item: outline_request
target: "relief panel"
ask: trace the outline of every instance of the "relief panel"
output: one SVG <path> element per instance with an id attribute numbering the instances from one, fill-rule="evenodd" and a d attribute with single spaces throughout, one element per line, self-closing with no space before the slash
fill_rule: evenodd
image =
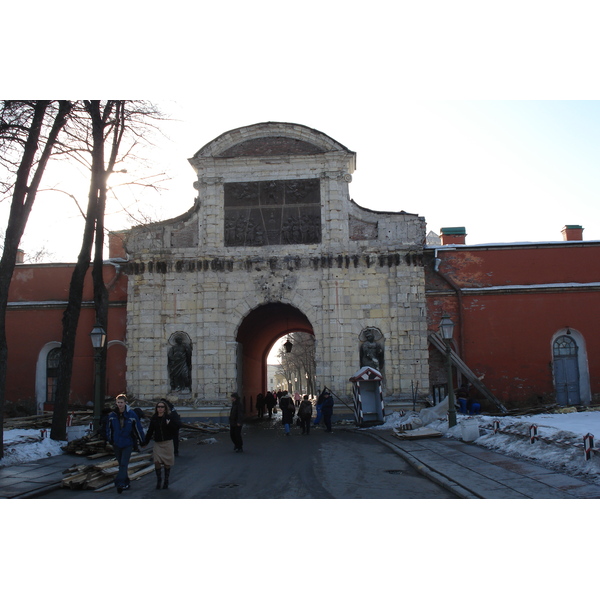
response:
<path id="1" fill-rule="evenodd" d="M 225 210 L 224 229 L 225 246 L 249 246 L 307 244 L 321 243 L 321 214 L 320 179 L 224 183 L 224 206 Z"/>

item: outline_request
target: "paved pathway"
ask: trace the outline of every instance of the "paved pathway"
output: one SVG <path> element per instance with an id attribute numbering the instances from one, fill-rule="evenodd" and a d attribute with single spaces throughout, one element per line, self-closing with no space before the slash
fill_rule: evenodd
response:
<path id="1" fill-rule="evenodd" d="M 582 479 L 554 471 L 526 459 L 513 458 L 475 445 L 445 438 L 432 438 L 420 440 L 402 440 L 395 438 L 390 430 L 370 430 L 366 429 L 357 434 L 373 437 L 393 450 L 412 465 L 418 471 L 460 498 L 507 499 L 567 499 L 600 498 L 600 486 L 589 483 Z M 25 464 L 0 468 L 0 498 L 23 498 L 39 496 L 50 490 L 59 488 L 65 470 L 74 465 L 89 462 L 87 458 L 64 454 Z"/>
<path id="2" fill-rule="evenodd" d="M 530 460 L 515 458 L 472 444 L 445 438 L 428 438 L 420 440 L 401 440 L 395 437 L 390 430 L 364 430 L 363 434 L 374 436 L 397 452 L 423 474 L 431 478 L 462 498 L 505 499 L 565 499 L 600 498 L 600 487 L 575 477 L 546 468 Z"/>

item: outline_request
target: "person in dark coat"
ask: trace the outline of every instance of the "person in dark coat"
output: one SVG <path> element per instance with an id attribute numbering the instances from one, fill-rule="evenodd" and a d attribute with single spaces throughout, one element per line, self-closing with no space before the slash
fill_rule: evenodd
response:
<path id="1" fill-rule="evenodd" d="M 286 390 L 280 398 L 279 403 L 282 413 L 282 422 L 284 426 L 286 435 L 290 436 L 290 428 L 293 423 L 293 418 L 295 413 L 295 409 L 294 402 L 289 394 Z"/>
<path id="2" fill-rule="evenodd" d="M 157 480 L 156 489 L 168 489 L 169 483 L 170 471 L 175 461 L 174 447 L 173 440 L 178 434 L 177 422 L 173 417 L 166 400 L 162 399 L 157 402 L 154 414 L 151 418 L 147 432 L 142 447 L 147 446 L 150 440 L 154 439 L 153 458 Z M 164 484 L 162 481 L 162 469 L 164 466 Z"/>
<path id="3" fill-rule="evenodd" d="M 129 461 L 135 445 L 137 444 L 141 445 L 144 438 L 144 434 L 142 426 L 136 413 L 127 406 L 125 394 L 119 394 L 116 399 L 116 407 L 109 415 L 107 423 L 107 440 L 113 447 L 118 464 L 118 473 L 114 481 L 114 484 L 119 494 L 130 487 L 130 481 L 128 475 L 128 469 Z"/>
<path id="4" fill-rule="evenodd" d="M 309 434 L 313 408 L 312 403 L 308 398 L 308 395 L 304 395 L 298 411 L 298 415 L 301 422 L 302 434 Z"/>
<path id="5" fill-rule="evenodd" d="M 270 391 L 268 391 L 265 397 L 265 403 L 268 413 L 268 419 L 272 419 L 273 409 L 275 406 L 277 402 L 274 394 Z"/>
<path id="6" fill-rule="evenodd" d="M 261 393 L 260 392 L 257 396 L 256 401 L 256 405 L 258 416 L 258 418 L 262 420 L 264 416 L 265 406 L 265 395 Z"/>
<path id="7" fill-rule="evenodd" d="M 328 389 L 323 392 L 322 414 L 325 426 L 326 426 L 326 431 L 330 433 L 332 432 L 332 417 L 333 413 L 334 401 L 332 396 Z"/>
<path id="8" fill-rule="evenodd" d="M 144 412 L 140 407 L 136 407 L 132 409 L 136 414 L 137 415 L 140 422 L 141 424 L 145 416 Z M 136 439 L 134 439 L 133 452 L 139 452 L 140 450 Z"/>
<path id="9" fill-rule="evenodd" d="M 233 443 L 235 452 L 243 452 L 243 446 L 242 429 L 245 411 L 243 403 L 238 393 L 232 393 L 231 396 L 232 403 L 229 417 L 230 431 L 230 436 Z"/>
<path id="10" fill-rule="evenodd" d="M 173 404 L 169 401 L 163 398 L 159 399 L 166 403 L 169 409 L 172 422 L 173 422 L 176 429 L 176 433 L 173 438 L 174 454 L 176 457 L 179 456 L 179 432 L 182 423 L 181 418 L 178 412 Z"/>

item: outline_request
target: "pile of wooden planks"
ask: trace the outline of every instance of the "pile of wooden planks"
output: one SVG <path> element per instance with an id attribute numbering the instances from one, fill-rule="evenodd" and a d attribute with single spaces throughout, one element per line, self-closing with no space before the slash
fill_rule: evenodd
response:
<path id="1" fill-rule="evenodd" d="M 193 430 L 198 431 L 205 433 L 213 433 L 224 432 L 229 430 L 229 425 L 222 425 L 204 422 L 188 423 L 183 422 L 181 426 L 181 429 Z"/>
<path id="2" fill-rule="evenodd" d="M 113 486 L 114 479 L 118 471 L 118 463 L 116 459 L 111 459 L 92 465 L 81 465 L 72 467 L 64 472 L 65 477 L 62 480 L 62 487 L 73 489 L 89 489 L 101 492 Z M 154 472 L 154 465 L 151 452 L 144 452 L 144 453 L 132 455 L 129 465 L 128 475 L 131 480 L 135 480 L 140 478 L 149 473 Z"/>
<path id="3" fill-rule="evenodd" d="M 107 444 L 105 440 L 94 434 L 82 437 L 71 441 L 63 448 L 63 452 L 82 456 L 87 456 L 92 459 L 99 458 L 105 456 L 110 456 L 114 455 L 111 446 Z"/>
<path id="4" fill-rule="evenodd" d="M 53 412 L 46 412 L 40 415 L 36 415 L 20 417 L 4 418 L 4 430 L 21 429 L 50 429 L 52 425 Z M 92 417 L 92 410 L 84 410 L 82 411 L 73 411 L 69 412 L 69 425 L 77 426 L 80 425 L 88 425 Z"/>

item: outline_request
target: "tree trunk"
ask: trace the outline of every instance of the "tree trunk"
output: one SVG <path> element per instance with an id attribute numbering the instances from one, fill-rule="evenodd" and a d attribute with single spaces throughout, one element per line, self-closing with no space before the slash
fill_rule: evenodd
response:
<path id="1" fill-rule="evenodd" d="M 73 362 L 76 336 L 81 310 L 85 277 L 90 263 L 94 238 L 94 232 L 97 227 L 100 201 L 100 190 L 105 188 L 104 155 L 104 136 L 103 125 L 94 117 L 99 108 L 99 101 L 91 101 L 85 105 L 92 117 L 92 170 L 85 224 L 81 248 L 70 284 L 68 305 L 63 315 L 63 332 L 55 398 L 53 417 L 50 438 L 56 440 L 66 440 L 66 425 L 73 368 Z"/>
<path id="2" fill-rule="evenodd" d="M 102 110 L 100 101 L 84 101 L 92 126 L 92 156 L 91 179 L 84 233 L 81 250 L 71 281 L 68 307 L 63 316 L 63 336 L 51 433 L 51 438 L 57 440 L 66 440 L 66 424 L 73 367 L 76 334 L 81 310 L 84 282 L 94 245 L 94 257 L 92 269 L 94 303 L 96 312 L 96 323 L 108 331 L 108 292 L 103 277 L 104 218 L 107 190 L 107 177 L 112 171 L 117 158 L 124 130 L 124 101 L 108 101 Z M 106 348 L 102 349 L 100 371 L 100 397 L 105 397 Z M 108 125 L 112 131 L 112 138 L 108 162 L 105 167 L 105 131 Z"/>
<path id="3" fill-rule="evenodd" d="M 93 279 L 94 299 L 96 314 L 96 322 L 108 333 L 108 293 L 103 276 L 104 223 L 107 189 L 107 177 L 112 171 L 116 162 L 122 138 L 125 128 L 124 101 L 114 101 L 105 107 L 104 116 L 100 115 L 99 106 L 91 104 L 89 110 L 93 121 L 103 128 L 108 116 L 114 110 L 114 122 L 110 153 L 106 170 L 102 169 L 102 173 L 98 173 L 98 180 L 101 184 L 98 195 L 98 205 L 97 209 L 95 247 L 92 275 Z M 102 350 L 100 358 L 100 380 L 99 392 L 101 399 L 105 398 L 106 392 L 106 373 L 107 351 L 106 345 Z"/>
<path id="4" fill-rule="evenodd" d="M 59 134 L 66 124 L 67 118 L 73 106 L 69 101 L 60 101 L 54 120 L 30 182 L 30 174 L 36 160 L 36 154 L 40 141 L 44 120 L 50 101 L 36 101 L 32 120 L 17 173 L 2 257 L 0 261 L 0 458 L 3 458 L 3 434 L 8 348 L 6 336 L 6 316 L 9 290 L 16 262 L 17 251 L 37 194 L 41 180 Z"/>
<path id="5" fill-rule="evenodd" d="M 64 312 L 62 321 L 63 329 L 58 370 L 51 432 L 50 437 L 55 440 L 66 440 L 66 424 L 74 355 L 75 342 L 81 307 L 85 277 L 89 267 L 93 240 L 95 217 L 95 202 L 90 198 L 87 212 L 83 238 L 80 252 L 71 278 L 67 308 Z"/>

